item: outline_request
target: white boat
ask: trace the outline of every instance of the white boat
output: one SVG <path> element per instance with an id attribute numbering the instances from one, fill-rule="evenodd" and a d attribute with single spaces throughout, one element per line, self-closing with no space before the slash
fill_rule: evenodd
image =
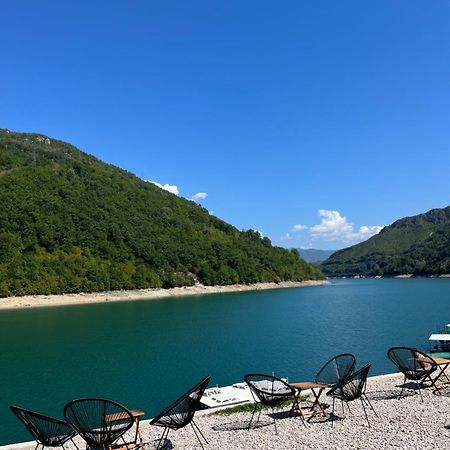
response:
<path id="1" fill-rule="evenodd" d="M 432 353 L 450 353 L 450 323 L 445 325 L 445 328 L 436 332 L 431 334 L 428 341 L 431 341 L 432 347 L 430 351 Z"/>
<path id="2" fill-rule="evenodd" d="M 214 387 L 206 389 L 200 401 L 202 405 L 208 408 L 214 408 L 245 403 L 250 403 L 254 401 L 251 393 L 246 383 L 236 383 L 231 386 L 219 387 Z"/>
<path id="3" fill-rule="evenodd" d="M 200 403 L 206 408 L 216 408 L 247 403 L 254 403 L 255 401 L 249 388 L 245 382 L 239 382 L 241 383 L 236 383 L 230 386 L 207 388 L 201 398 Z M 288 382 L 288 378 L 282 378 L 283 381 Z"/>

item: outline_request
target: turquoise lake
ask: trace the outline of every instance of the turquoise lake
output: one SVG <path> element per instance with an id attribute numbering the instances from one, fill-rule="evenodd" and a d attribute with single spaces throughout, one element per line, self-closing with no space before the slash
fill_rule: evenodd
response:
<path id="1" fill-rule="evenodd" d="M 428 351 L 428 335 L 438 327 L 450 321 L 450 279 L 428 279 L 391 279 L 335 280 L 329 286 L 283 289 L 168 299 L 8 311 L 0 311 L 0 444 L 31 440 L 30 436 L 8 409 L 13 404 L 59 417 L 66 402 L 79 397 L 92 396 L 112 398 L 130 407 L 145 410 L 147 418 L 151 417 L 206 374 L 212 375 L 211 385 L 227 385 L 243 380 L 244 373 L 263 372 L 297 381 L 312 379 L 323 363 L 333 355 L 344 352 L 356 354 L 358 367 L 368 362 L 372 364 L 371 375 L 393 372 L 394 368 L 386 356 L 387 349 L 394 345 L 416 346 Z"/>

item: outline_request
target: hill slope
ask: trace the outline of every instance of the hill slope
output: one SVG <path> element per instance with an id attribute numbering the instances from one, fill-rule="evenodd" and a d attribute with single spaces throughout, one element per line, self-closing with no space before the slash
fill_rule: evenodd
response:
<path id="1" fill-rule="evenodd" d="M 302 248 L 298 249 L 299 252 L 301 257 L 307 262 L 312 263 L 318 263 L 324 261 L 332 255 L 337 250 L 332 250 L 308 249 L 303 249 Z"/>
<path id="2" fill-rule="evenodd" d="M 0 296 L 110 290 L 189 285 L 198 280 L 207 285 L 289 280 L 321 279 L 323 275 L 298 257 L 298 253 L 271 246 L 270 240 L 252 231 L 240 232 L 236 228 L 209 214 L 207 210 L 192 202 L 169 193 L 119 168 L 106 164 L 68 144 L 38 134 L 16 133 L 0 129 L 0 248 Z"/>
<path id="3" fill-rule="evenodd" d="M 450 273 L 450 206 L 442 209 L 434 209 L 416 216 L 403 218 L 386 227 L 377 235 L 362 243 L 336 252 L 320 266 L 328 276 L 344 276 L 363 275 L 367 276 L 408 274 L 425 275 Z"/>

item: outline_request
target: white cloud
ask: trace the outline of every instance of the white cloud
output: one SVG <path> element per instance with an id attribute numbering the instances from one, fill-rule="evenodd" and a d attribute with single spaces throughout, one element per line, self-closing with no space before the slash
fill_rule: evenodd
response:
<path id="1" fill-rule="evenodd" d="M 291 232 L 295 233 L 304 230 L 308 229 L 308 226 L 300 224 L 297 224 L 292 227 Z"/>
<path id="2" fill-rule="evenodd" d="M 313 240 L 322 239 L 328 241 L 342 241 L 346 242 L 350 240 L 353 233 L 353 224 L 347 222 L 346 216 L 345 218 L 337 211 L 332 211 L 321 209 L 317 212 L 322 218 L 321 223 L 310 227 L 311 236 Z"/>
<path id="3" fill-rule="evenodd" d="M 303 231 L 308 231 L 313 242 L 319 240 L 331 242 L 340 242 L 347 245 L 357 243 L 366 240 L 380 232 L 384 227 L 377 225 L 370 226 L 364 225 L 355 231 L 353 223 L 347 221 L 347 218 L 338 211 L 319 209 L 318 214 L 321 218 L 320 223 L 309 227 L 302 224 L 297 224 L 292 227 L 289 232 L 280 238 L 279 241 L 288 241 L 294 239 L 296 233 Z M 301 248 L 313 248 L 312 242 L 310 242 L 307 247 Z"/>
<path id="4" fill-rule="evenodd" d="M 147 180 L 147 182 L 151 183 L 159 187 L 160 188 L 172 193 L 172 194 L 179 195 L 179 191 L 178 186 L 174 185 L 166 184 L 163 185 L 155 181 Z"/>
<path id="5" fill-rule="evenodd" d="M 379 233 L 383 227 L 378 225 L 372 226 L 361 226 L 357 232 L 355 232 L 353 224 L 347 221 L 347 218 L 343 216 L 337 211 L 333 211 L 321 209 L 317 212 L 322 218 L 320 223 L 311 227 L 310 228 L 311 236 L 313 240 L 340 241 L 347 244 L 351 243 L 360 242 L 366 240 L 374 235 Z"/>
<path id="6" fill-rule="evenodd" d="M 199 192 L 197 193 L 191 197 L 191 200 L 196 201 L 203 200 L 207 198 L 208 196 L 209 195 L 205 192 Z"/>
<path id="7" fill-rule="evenodd" d="M 367 239 L 379 233 L 384 227 L 382 226 L 361 226 L 359 229 L 359 234 L 362 239 L 363 240 Z"/>

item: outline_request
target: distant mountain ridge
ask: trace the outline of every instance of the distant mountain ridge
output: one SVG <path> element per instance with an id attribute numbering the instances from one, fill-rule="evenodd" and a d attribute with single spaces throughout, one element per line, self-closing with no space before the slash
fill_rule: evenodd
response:
<path id="1" fill-rule="evenodd" d="M 324 261 L 334 253 L 337 251 L 335 250 L 325 250 L 308 248 L 308 249 L 299 248 L 298 250 L 300 254 L 301 257 L 307 262 L 312 263 L 316 263 Z"/>
<path id="2" fill-rule="evenodd" d="M 368 276 L 392 276 L 405 274 L 420 275 L 437 275 L 450 273 L 450 206 L 439 209 L 434 209 L 422 214 L 397 220 L 391 225 L 386 227 L 378 234 L 366 241 L 345 249 L 337 251 L 329 259 L 322 263 L 321 267 L 324 273 L 329 276 L 353 276 L 357 275 Z"/>
<path id="3" fill-rule="evenodd" d="M 321 272 L 299 258 L 297 253 L 273 246 L 269 239 L 252 230 L 242 231 L 212 215 L 205 209 L 193 202 L 170 193 L 123 170 L 82 152 L 71 145 L 39 134 L 13 132 L 0 129 L 0 296 L 98 291 L 191 285 L 200 282 L 206 285 L 245 284 L 270 281 L 299 281 L 325 278 Z"/>

